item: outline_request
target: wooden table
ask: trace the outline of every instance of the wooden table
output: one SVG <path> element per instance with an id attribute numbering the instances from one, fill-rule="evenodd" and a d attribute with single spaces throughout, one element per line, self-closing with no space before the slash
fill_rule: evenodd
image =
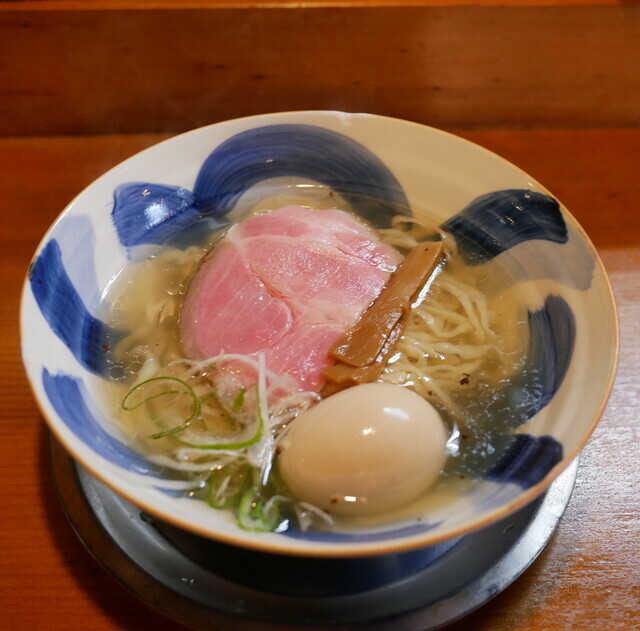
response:
<path id="1" fill-rule="evenodd" d="M 618 375 L 609 405 L 582 457 L 574 495 L 553 539 L 532 567 L 514 584 L 479 611 L 450 627 L 454 631 L 468 630 L 517 631 L 640 629 L 640 426 L 637 419 L 640 402 L 640 300 L 640 128 L 587 130 L 519 130 L 463 131 L 459 133 L 499 153 L 537 178 L 565 203 L 592 238 L 609 273 L 618 303 L 621 327 L 621 351 Z M 0 425 L 0 629 L 8 631 L 35 630 L 101 631 L 149 629 L 167 631 L 182 628 L 144 605 L 100 569 L 71 530 L 55 496 L 48 461 L 48 433 L 32 397 L 21 365 L 18 324 L 19 297 L 28 262 L 44 231 L 73 196 L 106 169 L 135 152 L 164 138 L 161 134 L 87 137 L 0 138 L 0 159 L 2 283 L 6 296 L 0 303 L 1 420 Z"/>

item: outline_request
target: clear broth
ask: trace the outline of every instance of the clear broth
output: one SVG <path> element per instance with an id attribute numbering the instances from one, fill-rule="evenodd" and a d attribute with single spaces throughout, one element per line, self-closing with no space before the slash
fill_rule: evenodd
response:
<path id="1" fill-rule="evenodd" d="M 417 390 L 439 410 L 450 431 L 447 463 L 439 481 L 422 497 L 410 504 L 378 518 L 339 518 L 335 527 L 348 530 L 367 524 L 414 518 L 419 521 L 431 511 L 463 493 L 499 458 L 505 429 L 518 424 L 510 392 L 511 379 L 525 367 L 528 330 L 526 305 L 533 301 L 514 282 L 505 266 L 494 260 L 490 265 L 468 266 L 455 254 L 455 240 L 449 235 L 441 233 L 450 254 L 442 274 L 436 278 L 421 305 L 444 302 L 442 284 L 450 278 L 469 287 L 486 298 L 492 349 L 471 373 L 461 368 L 455 377 L 455 364 L 451 369 L 452 376 L 444 386 L 449 406 L 429 386 L 429 382 L 407 375 L 404 379 L 393 363 L 382 379 Z M 209 233 L 204 223 L 201 230 L 192 231 L 198 243 L 182 250 L 169 244 L 157 248 L 140 262 L 131 264 L 112 282 L 103 302 L 105 306 L 104 318 L 114 330 L 129 331 L 123 338 L 110 340 L 108 355 L 110 378 L 105 387 L 106 406 L 136 448 L 146 454 L 162 454 L 173 448 L 172 438 L 147 439 L 157 426 L 142 414 L 127 413 L 122 408 L 123 398 L 148 367 L 150 357 L 162 368 L 182 358 L 178 325 L 182 301 L 200 261 L 225 231 Z M 337 208 L 350 212 L 349 205 L 324 186 L 272 182 L 245 194 L 229 217 L 238 222 L 252 215 L 289 204 L 298 204 L 316 209 Z M 414 209 L 415 215 L 421 218 L 421 227 L 410 227 L 409 232 L 418 231 L 419 237 L 438 234 L 437 222 L 430 220 L 429 208 Z M 467 333 L 446 341 L 452 344 L 478 345 L 477 333 Z M 436 353 L 430 360 L 433 365 L 448 363 L 447 355 Z M 221 422 L 217 428 L 223 433 L 229 429 Z"/>

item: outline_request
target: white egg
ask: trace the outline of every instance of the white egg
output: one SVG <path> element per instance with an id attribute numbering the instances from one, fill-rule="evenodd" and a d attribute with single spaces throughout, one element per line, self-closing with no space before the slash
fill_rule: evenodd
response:
<path id="1" fill-rule="evenodd" d="M 296 497 L 336 514 L 371 515 L 400 506 L 418 497 L 439 477 L 445 461 L 447 432 L 438 412 L 420 396 L 411 390 L 390 384 L 370 383 L 346 389 L 323 400 L 297 420 L 281 443 L 279 466 L 283 480 Z"/>

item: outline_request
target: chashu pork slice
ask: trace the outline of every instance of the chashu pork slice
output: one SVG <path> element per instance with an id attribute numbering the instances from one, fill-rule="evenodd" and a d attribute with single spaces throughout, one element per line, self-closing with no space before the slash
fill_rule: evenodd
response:
<path id="1" fill-rule="evenodd" d="M 255 216 L 233 226 L 204 259 L 189 286 L 181 312 L 180 331 L 183 348 L 187 356 L 194 358 L 213 357 L 223 353 L 253 356 L 264 353 L 268 369 L 276 375 L 291 375 L 301 389 L 318 391 L 323 383 L 323 370 L 333 363 L 327 352 L 342 333 L 353 326 L 382 289 L 401 259 L 397 251 L 380 241 L 374 231 L 354 217 L 340 210 L 311 210 L 297 206 L 287 206 Z"/>

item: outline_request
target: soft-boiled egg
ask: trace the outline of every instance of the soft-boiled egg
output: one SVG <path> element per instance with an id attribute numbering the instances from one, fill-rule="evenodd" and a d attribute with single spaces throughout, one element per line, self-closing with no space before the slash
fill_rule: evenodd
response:
<path id="1" fill-rule="evenodd" d="M 368 383 L 349 388 L 324 399 L 297 420 L 282 440 L 279 467 L 283 480 L 296 497 L 336 514 L 371 515 L 395 508 L 418 497 L 439 477 L 445 461 L 447 434 L 444 424 L 435 408 L 415 392 L 399 386 L 382 383 Z"/>

